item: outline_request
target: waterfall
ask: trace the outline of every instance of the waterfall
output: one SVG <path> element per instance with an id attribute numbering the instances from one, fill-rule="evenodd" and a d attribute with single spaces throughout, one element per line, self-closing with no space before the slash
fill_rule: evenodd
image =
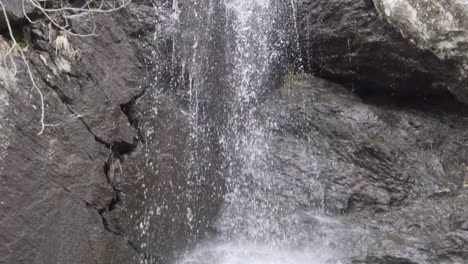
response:
<path id="1" fill-rule="evenodd" d="M 229 75 L 230 81 L 229 86 L 235 92 L 230 102 L 232 106 L 228 118 L 228 131 L 225 132 L 222 144 L 226 153 L 229 164 L 229 170 L 226 176 L 228 180 L 228 189 L 222 214 L 218 222 L 219 227 L 223 232 L 238 239 L 251 241 L 264 240 L 271 242 L 278 239 L 279 229 L 271 218 L 271 212 L 275 210 L 275 205 L 268 200 L 266 190 L 270 189 L 271 180 L 265 172 L 268 165 L 264 159 L 268 149 L 267 136 L 264 125 L 256 116 L 257 109 L 261 102 L 262 96 L 271 88 L 268 80 L 271 76 L 275 61 L 279 59 L 280 53 L 271 43 L 271 36 L 276 33 L 273 27 L 275 20 L 273 1 L 265 0 L 246 1 L 242 0 L 230 0 L 226 2 L 228 15 L 228 22 L 234 32 L 234 39 L 230 51 L 229 58 L 233 58 L 232 62 L 233 68 Z"/>
<path id="2" fill-rule="evenodd" d="M 260 113 L 266 98 L 279 89 L 286 73 L 295 64 L 284 51 L 297 49 L 296 1 L 262 0 L 189 0 L 184 1 L 170 1 L 166 8 L 172 10 L 173 31 L 171 42 L 161 41 L 158 52 L 161 63 L 155 66 L 154 106 L 148 108 L 156 112 L 155 122 L 148 125 L 152 134 L 147 137 L 152 148 L 145 148 L 146 153 L 144 197 L 143 212 L 136 210 L 132 217 L 141 231 L 135 239 L 143 248 L 140 263 L 147 264 L 156 262 L 189 264 L 260 263 L 321 263 L 316 252 L 322 248 L 316 245 L 321 238 L 310 233 L 315 228 L 297 219 L 307 217 L 306 223 L 316 224 L 309 212 L 300 211 L 302 204 L 295 196 L 289 180 L 274 161 L 275 144 L 271 140 L 274 123 Z M 313 186 L 305 180 L 307 186 L 299 186 L 308 192 Z M 158 137 L 158 133 L 167 133 L 171 133 L 169 137 Z M 160 138 L 168 138 L 166 143 Z"/>
<path id="3" fill-rule="evenodd" d="M 315 263 L 320 258 L 297 236 L 292 234 L 297 231 L 287 208 L 288 199 L 278 198 L 275 192 L 278 182 L 277 175 L 270 174 L 269 143 L 268 120 L 260 119 L 257 112 L 265 95 L 274 90 L 286 66 L 283 50 L 288 45 L 297 45 L 297 26 L 294 18 L 296 11 L 295 1 L 255 0 L 218 0 L 200 1 L 192 0 L 184 3 L 180 10 L 176 1 L 173 8 L 177 14 L 181 34 L 176 40 L 178 47 L 175 51 L 181 63 L 178 84 L 187 84 L 182 89 L 192 126 L 191 147 L 191 168 L 189 180 L 197 182 L 205 178 L 203 168 L 208 165 L 206 158 L 207 149 L 219 146 L 222 166 L 220 172 L 226 184 L 222 206 L 212 227 L 216 231 L 192 250 L 190 250 L 179 259 L 178 263 Z"/>
<path id="4" fill-rule="evenodd" d="M 235 0 L 213 1 L 192 1 L 186 8 L 185 18 L 196 24 L 195 28 L 189 27 L 190 31 L 197 33 L 190 37 L 190 44 L 185 46 L 182 57 L 183 65 L 188 68 L 189 82 L 188 94 L 189 102 L 189 112 L 192 117 L 193 137 L 192 143 L 196 144 L 204 134 L 196 132 L 211 126 L 216 128 L 218 143 L 222 150 L 224 168 L 222 177 L 226 180 L 227 192 L 224 198 L 224 206 L 219 221 L 224 233 L 231 235 L 238 235 L 250 240 L 273 238 L 270 230 L 261 230 L 270 215 L 267 211 L 272 207 L 266 199 L 259 199 L 258 193 L 251 193 L 251 189 L 244 186 L 249 183 L 256 184 L 255 188 L 264 189 L 268 188 L 268 175 L 264 175 L 263 164 L 261 160 L 268 147 L 264 139 L 265 135 L 264 128 L 255 115 L 263 95 L 269 90 L 275 61 L 279 60 L 281 54 L 271 42 L 275 31 L 275 17 L 273 1 L 267 0 Z M 200 123 L 197 117 L 200 113 L 201 104 L 209 109 L 204 120 Z M 214 19 L 224 15 L 224 25 L 213 23 Z M 222 69 L 222 73 L 208 71 L 215 67 Z M 221 44 L 222 48 L 215 50 L 212 45 Z M 258 212 L 248 216 L 249 210 Z M 201 160 L 195 157 L 193 162 L 197 163 Z M 217 64 L 216 58 L 223 58 Z M 272 224 L 267 229 L 276 228 Z M 219 43 L 212 40 L 218 38 Z"/>

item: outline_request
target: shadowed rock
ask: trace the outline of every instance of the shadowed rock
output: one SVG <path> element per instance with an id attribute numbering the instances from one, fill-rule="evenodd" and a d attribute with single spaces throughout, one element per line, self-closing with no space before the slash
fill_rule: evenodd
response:
<path id="1" fill-rule="evenodd" d="M 468 72 L 468 4 L 465 0 L 441 1 L 428 1 L 406 0 L 393 1 L 385 0 L 375 0 L 376 7 L 382 17 L 387 21 L 406 38 L 414 42 L 421 48 L 430 51 L 442 60 L 457 65 L 457 71 L 453 73 L 453 84 L 448 86 L 449 90 L 454 94 L 462 101 L 468 104 Z"/>
<path id="2" fill-rule="evenodd" d="M 376 93 L 397 94 L 405 96 L 421 97 L 444 94 L 449 90 L 460 99 L 464 99 L 465 93 L 461 87 L 466 86 L 466 75 L 460 71 L 466 63 L 466 10 L 466 5 L 451 1 L 444 1 L 441 5 L 449 12 L 435 11 L 427 15 L 430 8 L 434 9 L 435 1 L 425 2 L 414 7 L 417 16 L 413 22 L 409 17 L 411 9 L 405 7 L 409 2 L 420 3 L 420 1 L 397 1 L 395 7 L 384 9 L 395 1 L 377 1 L 377 10 L 372 0 L 300 0 L 299 5 L 298 24 L 301 49 L 304 59 L 305 70 L 346 84 L 349 88 L 362 93 Z M 442 27 L 446 17 L 453 13 L 453 24 Z M 427 32 L 428 38 L 423 41 L 419 41 Z M 386 18 L 381 20 L 378 10 Z M 398 8 L 406 10 L 397 13 Z M 453 48 L 441 47 L 442 44 Z M 394 27 L 386 22 L 391 21 Z M 435 23 L 429 23 L 433 18 Z"/>
<path id="3" fill-rule="evenodd" d="M 19 23 L 27 21 L 26 15 L 31 15 L 34 10 L 34 6 L 27 1 L 19 0 L 2 0 L 9 20 L 12 25 L 15 25 Z M 6 21 L 4 17 L 3 9 L 0 6 L 0 31 L 6 30 L 7 26 Z M 23 4 L 24 1 L 24 6 Z"/>

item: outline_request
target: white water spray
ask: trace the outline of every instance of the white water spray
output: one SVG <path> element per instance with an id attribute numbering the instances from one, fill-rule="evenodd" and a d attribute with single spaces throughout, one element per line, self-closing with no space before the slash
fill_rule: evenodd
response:
<path id="1" fill-rule="evenodd" d="M 233 37 L 227 45 L 224 56 L 230 66 L 227 75 L 227 83 L 231 96 L 228 103 L 225 130 L 221 132 L 220 140 L 227 162 L 226 179 L 228 189 L 223 207 L 215 225 L 218 235 L 185 255 L 179 262 L 185 264 L 239 264 L 243 263 L 256 264 L 304 264 L 323 263 L 325 254 L 323 250 L 318 255 L 316 245 L 312 247 L 303 237 L 297 234 L 298 228 L 292 213 L 288 208 L 288 201 L 275 193 L 279 180 L 276 175 L 269 174 L 267 168 L 271 165 L 268 156 L 270 149 L 266 125 L 256 117 L 262 95 L 272 87 L 267 87 L 275 62 L 282 54 L 271 42 L 271 36 L 276 33 L 274 26 L 277 18 L 273 8 L 277 1 L 267 0 L 224 0 L 227 24 Z M 293 12 L 296 13 L 294 0 L 291 1 Z M 297 31 L 296 23 L 293 30 Z M 283 39 L 277 41 L 289 41 Z M 196 65 L 196 61 L 191 62 Z"/>

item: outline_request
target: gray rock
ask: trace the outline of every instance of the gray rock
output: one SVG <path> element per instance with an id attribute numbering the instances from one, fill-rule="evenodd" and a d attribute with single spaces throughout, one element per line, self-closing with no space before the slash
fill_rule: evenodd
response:
<path id="1" fill-rule="evenodd" d="M 458 74 L 454 75 L 461 84 L 449 86 L 449 89 L 461 100 L 468 103 L 468 63 L 468 4 L 465 0 L 451 1 L 432 1 L 402 0 L 398 1 L 382 0 L 374 0 L 376 7 L 382 17 L 402 33 L 404 37 L 414 42 L 423 49 L 429 50 L 442 60 L 450 61 L 458 66 Z"/>
<path id="2" fill-rule="evenodd" d="M 34 6 L 27 1 L 17 0 L 4 0 L 3 3 L 5 7 L 5 10 L 9 19 L 10 23 L 13 25 L 20 23 L 27 19 L 26 16 L 30 16 L 34 10 Z M 0 30 L 3 30 L 7 28 L 7 25 L 4 16 L 3 10 L 0 5 Z M 23 4 L 24 1 L 24 6 Z"/>
<path id="3" fill-rule="evenodd" d="M 467 198 L 463 193 L 463 183 L 467 151 L 467 108 L 460 104 L 457 110 L 448 108 L 442 104 L 433 104 L 429 110 L 417 106 L 392 104 L 376 105 L 368 98 L 362 100 L 340 86 L 314 77 L 301 77 L 289 76 L 283 87 L 266 99 L 259 113 L 261 119 L 269 131 L 265 137 L 269 148 L 264 158 L 269 166 L 263 166 L 267 174 L 274 179 L 267 189 L 275 191 L 265 194 L 269 204 L 282 209 L 281 213 L 289 216 L 283 224 L 296 239 L 314 244 L 326 237 L 331 251 L 355 257 L 353 263 L 456 263 L 465 257 L 464 220 Z M 319 226 L 314 222 L 288 220 L 290 215 L 296 215 L 302 212 L 315 212 L 317 208 L 334 217 L 335 221 L 320 221 Z M 448 232 L 456 233 L 447 237 Z M 304 214 L 303 219 L 311 218 Z"/>
<path id="4" fill-rule="evenodd" d="M 435 106 L 428 112 L 389 105 L 380 107 L 364 102 L 356 96 L 337 85 L 316 78 L 291 76 L 286 81 L 286 85 L 268 99 L 263 107 L 264 117 L 272 132 L 271 137 L 273 166 L 271 174 L 283 174 L 284 179 L 297 178 L 298 182 L 307 181 L 317 191 L 307 197 L 319 205 L 324 198 L 325 210 L 346 212 L 356 208 L 363 208 L 368 205 L 397 205 L 409 197 L 428 196 L 442 189 L 461 190 L 464 177 L 464 157 L 468 155 L 466 147 L 466 109 L 459 112 L 448 112 Z M 304 172 L 307 177 L 298 172 Z"/>
<path id="5" fill-rule="evenodd" d="M 143 143 L 125 159 L 125 164 L 122 168 L 121 175 L 116 182 L 115 186 L 121 193 L 122 202 L 107 217 L 119 225 L 117 229 L 130 238 L 135 247 L 142 253 L 141 261 L 159 261 L 163 263 L 169 263 L 182 252 L 188 248 L 194 246 L 199 239 L 205 237 L 220 205 L 224 183 L 219 173 L 216 151 L 205 148 L 210 143 L 204 140 L 200 145 L 193 145 L 193 132 L 189 117 L 175 100 L 165 95 L 155 95 L 149 92 L 133 104 L 131 114 L 138 122 L 138 127 L 141 132 L 139 140 Z M 203 159 L 196 159 L 193 153 L 202 153 Z"/>
<path id="6" fill-rule="evenodd" d="M 46 39 L 46 26 L 39 23 L 25 26 L 31 34 L 30 50 L 26 53 L 36 84 L 45 96 L 45 121 L 48 125 L 42 135 L 38 135 L 40 128 L 40 100 L 37 91 L 33 89 L 25 66 L 18 56 L 14 55 L 20 72 L 14 77 L 2 64 L 0 68 L 0 140 L 0 245 L 0 263 L 131 263 L 137 260 L 139 254 L 127 237 L 115 231 L 113 224 L 105 218 L 119 200 L 118 193 L 113 185 L 115 175 L 109 168 L 118 168 L 125 154 L 132 150 L 137 134 L 121 107 L 141 94 L 147 85 L 146 72 L 142 65 L 145 39 L 131 34 L 139 29 L 146 32 L 150 17 L 145 25 L 136 17 L 129 14 L 129 10 L 122 10 L 115 13 L 96 16 L 96 23 L 100 31 L 97 36 L 84 38 L 66 37 L 72 50 L 79 51 L 80 56 L 69 56 Z M 91 19 L 85 16 L 73 20 L 72 30 L 82 33 L 91 26 Z M 141 14 L 138 10 L 147 10 L 147 6 L 136 5 L 131 6 L 133 15 Z"/>
<path id="7" fill-rule="evenodd" d="M 151 87 L 145 72 L 145 63 L 151 68 L 178 67 L 173 64 L 171 35 L 174 29 L 166 13 L 171 3 L 167 1 L 154 11 L 147 0 L 126 10 L 96 17 L 100 35 L 88 38 L 68 37 L 72 47 L 81 56 L 70 56 L 51 45 L 43 25 L 30 26 L 33 48 L 28 54 L 36 82 L 45 95 L 46 121 L 50 126 L 38 137 L 39 102 L 21 62 L 17 59 L 21 72 L 14 77 L 1 65 L 0 72 L 0 263 L 111 263 L 168 262 L 213 232 L 213 222 L 219 212 L 224 191 L 223 162 L 216 133 L 216 123 L 207 122 L 207 115 L 222 111 L 224 102 L 214 95 L 206 96 L 199 119 L 202 125 L 196 133 L 184 99 L 174 87 Z M 330 238 L 325 244 L 338 252 L 346 252 L 347 256 L 337 256 L 356 263 L 455 263 L 466 258 L 466 196 L 461 193 L 468 153 L 467 110 L 453 101 L 414 101 L 404 105 L 393 97 L 358 97 L 341 86 L 315 77 L 287 76 L 283 87 L 262 98 L 258 115 L 267 132 L 265 140 L 269 147 L 259 162 L 266 162 L 265 172 L 272 176 L 272 183 L 258 192 L 266 192 L 267 205 L 280 206 L 288 219 L 283 223 L 298 239 L 323 244 L 322 237 Z M 353 1 L 339 0 L 316 1 L 302 0 L 299 31 L 307 68 L 333 79 L 355 84 L 355 88 L 413 96 L 443 94 L 458 72 L 457 67 L 407 41 L 398 31 L 381 20 L 371 1 Z M 88 32 L 93 24 L 82 17 L 72 16 L 70 20 L 75 32 Z M 315 211 L 325 212 L 322 218 L 305 214 Z M 5 41 L 0 39 L 0 53 L 7 48 Z M 300 237 L 308 232 L 316 232 L 318 236 Z M 375 54 L 389 54 L 383 58 L 376 58 Z M 333 221 L 327 221 L 326 215 L 333 215 Z"/>
<path id="8" fill-rule="evenodd" d="M 440 262 L 438 263 L 462 263 L 468 259 L 468 232 L 464 231 L 463 232 L 451 233 L 446 234 L 445 236 L 427 245 L 427 249 L 434 258 Z"/>
<path id="9" fill-rule="evenodd" d="M 444 94 L 449 89 L 455 94 L 460 96 L 455 87 L 460 87 L 460 72 L 459 67 L 450 61 L 445 60 L 428 50 L 421 49 L 420 46 L 403 37 L 399 27 L 395 28 L 379 17 L 379 13 L 371 0 L 301 0 L 299 2 L 298 25 L 299 39 L 306 72 L 313 72 L 327 78 L 347 84 L 349 88 L 362 93 L 382 93 L 421 97 Z M 417 20 L 425 19 L 420 26 L 434 17 L 425 15 L 424 8 L 419 7 L 420 12 Z M 436 17 L 436 24 L 429 26 L 428 31 L 433 26 L 435 31 L 431 31 L 430 36 L 436 36 L 438 24 L 442 19 L 442 12 L 440 17 Z M 444 6 L 460 6 L 449 1 L 444 1 Z M 454 49 L 461 55 L 465 52 L 462 46 Z M 402 19 L 399 25 L 407 22 L 404 17 L 398 16 Z M 461 20 L 465 14 L 458 14 L 457 18 Z M 398 5 L 402 2 L 410 2 L 419 3 L 419 1 L 399 1 Z M 392 3 L 396 1 L 376 1 Z M 464 35 L 462 28 L 458 34 Z M 408 32 L 405 36 L 412 37 Z M 435 1 L 429 1 L 433 6 Z M 461 11 L 461 6 L 455 9 Z"/>
<path id="10" fill-rule="evenodd" d="M 368 255 L 380 256 L 384 255 L 403 258 L 416 263 L 462 263 L 466 248 L 463 241 L 465 230 L 450 231 L 453 217 L 460 214 L 466 214 L 467 210 L 464 205 L 467 201 L 467 197 L 462 195 L 449 197 L 437 198 L 422 197 L 416 200 L 410 199 L 406 200 L 404 204 L 391 208 L 385 212 L 371 207 L 367 209 L 344 216 L 342 219 L 352 231 L 348 236 L 342 236 L 344 240 L 352 241 L 350 245 L 354 244 L 355 254 L 359 256 Z"/>
<path id="11" fill-rule="evenodd" d="M 353 264 L 415 264 L 415 262 L 413 262 L 407 259 L 403 258 L 396 257 L 390 256 L 377 257 L 375 256 L 369 256 L 364 259 L 360 260 L 356 260 L 358 259 L 352 261 Z"/>

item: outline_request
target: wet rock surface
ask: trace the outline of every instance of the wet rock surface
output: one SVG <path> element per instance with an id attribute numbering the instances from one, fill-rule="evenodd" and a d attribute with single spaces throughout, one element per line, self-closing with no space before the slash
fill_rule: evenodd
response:
<path id="1" fill-rule="evenodd" d="M 14 76 L 9 68 L 1 67 L 0 104 L 1 127 L 0 182 L 0 224 L 1 228 L 0 245 L 0 263 L 112 263 L 131 263 L 137 252 L 123 235 L 112 231 L 104 216 L 119 199 L 107 165 L 132 150 L 137 133 L 120 107 L 141 94 L 146 84 L 143 52 L 145 39 L 133 34 L 138 30 L 153 32 L 153 27 L 149 25 L 152 16 L 147 13 L 150 6 L 133 5 L 116 13 L 97 15 L 94 21 L 88 16 L 70 17 L 72 31 L 80 33 L 89 33 L 95 22 L 100 31 L 98 36 L 84 37 L 61 36 L 67 48 L 60 48 L 47 32 L 47 26 L 40 23 L 27 26 L 27 32 L 30 42 L 29 50 L 25 53 L 36 84 L 44 95 L 46 128 L 43 134 L 39 135 L 41 106 L 39 93 L 34 89 L 26 67 L 18 55 L 13 55 L 19 72 Z M 109 255 L 109 248 L 118 248 L 118 254 Z"/>
<path id="2" fill-rule="evenodd" d="M 40 136 L 40 100 L 28 77 L 24 64 L 16 57 L 19 73 L 15 76 L 0 66 L 0 252 L 0 263 L 165 263 L 169 263 L 182 251 L 195 245 L 200 239 L 218 232 L 224 227 L 215 223 L 221 210 L 225 185 L 216 124 L 212 122 L 195 132 L 185 92 L 172 88 L 170 70 L 161 76 L 166 86 L 151 86 L 153 75 L 147 70 L 170 69 L 180 72 L 172 57 L 174 27 L 170 0 L 154 7 L 151 1 L 138 1 L 121 11 L 96 17 L 100 35 L 88 38 L 68 37 L 73 55 L 56 48 L 44 25 L 25 27 L 15 1 L 2 1 L 18 16 L 12 19 L 31 37 L 31 50 L 27 53 L 35 81 L 45 96 L 47 128 Z M 418 29 L 406 32 L 404 20 L 385 11 L 387 1 L 358 1 L 336 0 L 318 1 L 302 0 L 300 4 L 298 29 L 305 70 L 346 84 L 347 88 L 316 77 L 287 75 L 283 87 L 261 98 L 258 114 L 267 132 L 265 155 L 257 161 L 266 164 L 263 171 L 271 176 L 271 182 L 246 181 L 246 185 L 264 193 L 266 215 L 272 215 L 268 206 L 283 208 L 280 224 L 297 237 L 297 242 L 324 246 L 336 253 L 335 259 L 348 263 L 464 263 L 468 257 L 467 193 L 462 184 L 468 174 L 468 110 L 447 94 L 447 89 L 462 97 L 458 90 L 463 45 L 450 49 L 437 50 L 443 41 L 455 41 L 463 32 L 448 33 L 445 39 L 420 39 Z M 204 100 L 200 120 L 208 121 L 210 112 L 222 112 L 225 103 L 219 95 L 209 93 Z M 86 33 L 94 24 L 80 16 L 71 16 L 72 30 Z M 1 39 L 0 54 L 8 50 L 7 40 Z M 362 98 L 350 92 L 349 88 L 361 92 Z M 247 213 L 234 216 L 249 220 Z M 202 135 L 197 143 L 193 143 L 194 135 Z M 218 90 L 216 82 L 209 87 Z M 414 1 L 398 1 L 411 5 Z"/>
<path id="3" fill-rule="evenodd" d="M 341 86 L 313 77 L 297 77 L 289 76 L 284 87 L 267 99 L 260 112 L 271 132 L 268 137 L 270 149 L 265 159 L 274 164 L 267 172 L 275 177 L 270 187 L 276 191 L 269 199 L 299 219 L 288 223 L 293 234 L 305 230 L 315 230 L 313 237 L 328 237 L 324 243 L 335 252 L 345 252 L 349 256 L 356 256 L 352 263 L 462 263 L 466 258 L 466 234 L 463 217 L 466 213 L 467 195 L 462 183 L 468 172 L 466 168 L 467 146 L 467 108 L 461 105 L 457 111 L 435 103 L 429 111 L 411 105 L 390 104 L 377 106 L 359 98 Z M 325 220 L 306 212 L 316 212 L 318 207 L 335 220 Z"/>
<path id="4" fill-rule="evenodd" d="M 351 89 L 363 93 L 380 93 L 397 94 L 406 96 L 421 97 L 437 94 L 444 94 L 449 90 L 463 98 L 463 83 L 461 79 L 460 68 L 453 60 L 461 61 L 460 55 L 466 54 L 464 41 L 456 36 L 465 34 L 467 29 L 464 20 L 465 12 L 459 12 L 466 9 L 462 2 L 445 1 L 441 5 L 454 13 L 454 24 L 448 26 L 449 30 L 445 32 L 446 27 L 440 27 L 445 16 L 451 15 L 435 7 L 435 1 L 430 1 L 423 4 L 418 1 L 396 1 L 399 8 L 404 8 L 405 12 L 398 12 L 393 9 L 395 16 L 387 19 L 381 19 L 378 12 L 383 13 L 386 6 L 392 5 L 395 1 L 373 1 L 367 0 L 351 1 L 347 0 L 317 1 L 303 0 L 298 2 L 299 6 L 298 19 L 298 33 L 306 72 L 313 72 L 327 78 L 344 83 Z M 443 30 L 447 39 L 460 42 L 451 51 L 446 50 L 443 52 L 452 54 L 446 59 L 436 55 L 431 47 L 445 40 L 436 38 Z M 417 18 L 422 26 L 418 28 L 409 27 L 411 19 L 407 19 L 411 10 L 401 7 L 409 2 L 418 6 L 420 12 Z M 430 37 L 427 42 L 415 44 L 409 40 L 420 37 L 427 31 Z M 425 15 L 428 8 L 439 10 L 433 15 Z M 394 22 L 395 27 L 387 23 L 388 19 Z M 434 18 L 437 22 L 429 23 Z M 401 31 L 407 33 L 402 36 Z M 377 3 L 377 9 L 373 2 Z"/>
<path id="5" fill-rule="evenodd" d="M 364 101 L 352 93 L 346 91 L 340 86 L 323 80 L 310 77 L 291 77 L 286 86 L 268 100 L 264 111 L 270 115 L 269 123 L 277 139 L 273 142 L 275 151 L 274 158 L 278 160 L 275 164 L 282 164 L 275 169 L 287 175 L 299 165 L 300 171 L 324 183 L 324 196 L 329 205 L 325 204 L 325 210 L 344 212 L 371 204 L 389 205 L 397 204 L 410 197 L 432 194 L 441 189 L 459 190 L 467 173 L 465 159 L 468 154 L 466 138 L 467 114 L 466 107 L 460 105 L 458 111 L 440 109 L 434 104 L 431 110 L 425 111 L 417 106 L 393 104 L 389 102 L 384 106 L 370 97 Z M 446 104 L 456 104 L 455 100 Z"/>
<path id="6" fill-rule="evenodd" d="M 386 212 L 380 212 L 372 208 L 350 215 L 351 225 L 360 226 L 356 230 L 354 241 L 366 241 L 369 254 L 374 254 L 378 256 L 386 256 L 399 257 L 415 263 L 463 263 L 466 259 L 466 231 L 459 229 L 451 229 L 450 227 L 453 223 L 453 218 L 460 214 L 466 214 L 465 206 L 467 198 L 466 192 L 453 194 L 442 198 L 421 197 L 420 199 L 406 201 L 404 205 L 392 208 Z"/>
<path id="7" fill-rule="evenodd" d="M 188 115 L 174 99 L 166 95 L 147 93 L 133 105 L 131 115 L 138 120 L 138 127 L 141 132 L 139 139 L 141 143 L 125 160 L 125 166 L 118 170 L 115 180 L 115 185 L 121 194 L 121 203 L 108 215 L 108 219 L 118 224 L 114 227 L 129 238 L 140 253 L 140 261 L 147 261 L 151 263 L 169 263 L 188 247 L 192 247 L 201 238 L 205 237 L 211 223 L 219 208 L 222 198 L 224 182 L 219 172 L 219 158 L 216 151 L 204 148 L 211 143 L 204 140 L 201 145 L 193 145 L 193 129 Z M 196 158 L 191 150 L 202 147 L 199 151 L 204 159 Z M 197 174 L 197 170 L 202 170 L 203 179 Z"/>

